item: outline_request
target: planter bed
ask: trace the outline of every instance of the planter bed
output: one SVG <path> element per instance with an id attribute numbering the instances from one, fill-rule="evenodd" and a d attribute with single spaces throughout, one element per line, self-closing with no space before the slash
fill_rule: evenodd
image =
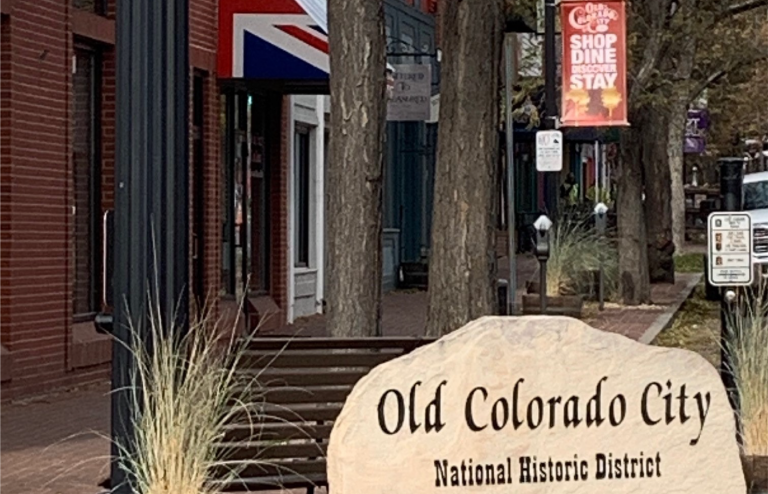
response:
<path id="1" fill-rule="evenodd" d="M 546 315 L 558 315 L 572 317 L 580 319 L 582 315 L 583 304 L 584 300 L 582 296 L 578 295 L 574 296 L 550 296 L 547 300 L 547 304 Z M 541 314 L 540 307 L 540 296 L 537 294 L 527 294 L 523 296 L 523 315 L 532 315 Z"/>
<path id="2" fill-rule="evenodd" d="M 742 463 L 748 488 L 750 494 L 768 494 L 768 456 L 742 456 Z"/>

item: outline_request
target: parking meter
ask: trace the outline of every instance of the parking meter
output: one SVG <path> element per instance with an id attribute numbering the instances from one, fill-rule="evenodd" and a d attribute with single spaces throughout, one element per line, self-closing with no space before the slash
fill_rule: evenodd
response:
<path id="1" fill-rule="evenodd" d="M 547 280 L 546 276 L 547 262 L 550 255 L 550 246 L 549 231 L 554 223 L 545 215 L 541 215 L 534 223 L 534 227 L 536 231 L 536 236 L 535 253 L 540 263 L 540 313 L 545 315 L 547 306 Z"/>
<path id="2" fill-rule="evenodd" d="M 602 238 L 605 234 L 606 229 L 608 208 L 604 203 L 600 202 L 594 207 L 595 219 L 595 223 L 598 236 Z M 598 252 L 599 262 L 599 271 L 598 292 L 599 310 L 604 310 L 604 278 L 603 255 L 602 251 Z"/>
<path id="3" fill-rule="evenodd" d="M 541 215 L 534 223 L 534 227 L 536 231 L 537 235 L 535 247 L 535 251 L 537 258 L 541 261 L 546 261 L 549 257 L 550 253 L 549 236 L 549 231 L 552 225 L 552 221 L 545 215 Z"/>
<path id="4" fill-rule="evenodd" d="M 608 207 L 604 203 L 600 202 L 595 206 L 594 211 L 596 219 L 596 225 L 597 229 L 600 234 L 604 234 L 606 229 Z"/>

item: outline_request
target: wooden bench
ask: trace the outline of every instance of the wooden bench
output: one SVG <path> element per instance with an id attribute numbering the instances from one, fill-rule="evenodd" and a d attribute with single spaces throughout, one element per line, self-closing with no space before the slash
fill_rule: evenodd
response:
<path id="1" fill-rule="evenodd" d="M 241 365 L 242 372 L 256 375 L 265 395 L 255 404 L 262 413 L 259 423 L 231 423 L 223 441 L 219 446 L 231 464 L 227 466 L 238 472 L 237 481 L 216 481 L 216 487 L 225 492 L 232 492 L 304 488 L 311 494 L 315 487 L 327 486 L 325 454 L 333 424 L 354 384 L 375 366 L 405 354 L 435 340 L 422 338 L 397 338 L 384 337 L 349 339 L 321 338 L 257 338 L 252 341 Z"/>

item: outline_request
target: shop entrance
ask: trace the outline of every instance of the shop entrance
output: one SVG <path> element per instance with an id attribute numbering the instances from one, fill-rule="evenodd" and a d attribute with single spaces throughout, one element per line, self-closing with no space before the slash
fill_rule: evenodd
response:
<path id="1" fill-rule="evenodd" d="M 223 222 L 223 285 L 228 293 L 235 296 L 239 303 L 247 293 L 247 303 L 243 304 L 246 320 L 250 321 L 256 309 L 250 302 L 254 298 L 270 298 L 274 303 L 279 296 L 274 291 L 273 276 L 274 256 L 271 241 L 274 235 L 271 217 L 274 206 L 271 199 L 271 193 L 275 186 L 273 180 L 279 176 L 281 116 L 281 95 L 272 95 L 228 88 L 222 96 L 223 134 L 224 145 L 223 182 L 224 215 Z"/>

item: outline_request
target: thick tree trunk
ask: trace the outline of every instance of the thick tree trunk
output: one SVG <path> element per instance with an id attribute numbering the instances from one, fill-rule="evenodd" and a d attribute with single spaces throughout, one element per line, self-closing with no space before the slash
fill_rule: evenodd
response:
<path id="1" fill-rule="evenodd" d="M 638 305 L 650 302 L 650 286 L 649 282 L 644 210 L 642 197 L 643 191 L 643 178 L 641 158 L 642 144 L 642 125 L 637 119 L 631 118 L 632 128 L 622 131 L 620 167 L 618 181 L 617 206 L 618 224 L 620 291 L 623 303 L 627 305 Z"/>
<path id="2" fill-rule="evenodd" d="M 674 283 L 674 256 L 675 248 L 672 237 L 672 222 L 670 172 L 668 157 L 669 124 L 666 111 L 656 108 L 648 108 L 643 124 L 642 140 L 643 152 L 642 158 L 644 170 L 646 227 L 649 275 L 651 283 Z"/>
<path id="3" fill-rule="evenodd" d="M 681 252 L 685 245 L 686 212 L 684 186 L 684 157 L 683 152 L 685 132 L 687 104 L 680 105 L 673 102 L 672 106 L 673 112 L 669 120 L 669 127 L 668 156 L 670 172 L 673 241 L 676 252 Z"/>
<path id="4" fill-rule="evenodd" d="M 327 170 L 327 247 L 327 322 L 329 331 L 335 336 L 364 336 L 380 334 L 381 283 L 382 182 L 383 150 L 386 109 L 385 48 L 383 3 L 366 0 L 329 0 L 328 14 L 331 78 L 331 132 Z"/>
<path id="5" fill-rule="evenodd" d="M 428 335 L 441 335 L 457 329 L 473 319 L 494 313 L 496 279 L 494 202 L 496 191 L 496 159 L 498 151 L 499 62 L 502 33 L 502 0 L 446 0 L 443 6 L 443 52 L 445 57 L 442 68 L 440 121 L 435 179 L 434 208 L 429 278 L 429 301 L 427 331 Z"/>

